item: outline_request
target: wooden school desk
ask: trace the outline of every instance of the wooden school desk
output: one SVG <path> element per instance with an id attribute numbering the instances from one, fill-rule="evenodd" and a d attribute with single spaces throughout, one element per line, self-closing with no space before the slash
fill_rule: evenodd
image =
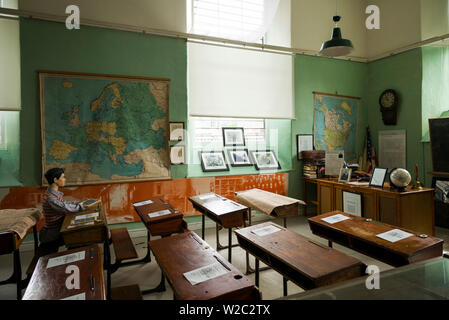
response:
<path id="1" fill-rule="evenodd" d="M 149 245 L 158 263 L 161 268 L 174 292 L 174 299 L 185 300 L 207 300 L 212 299 L 235 300 L 257 300 L 261 298 L 258 289 L 237 269 L 214 250 L 209 245 L 193 232 L 189 231 L 184 233 L 161 239 L 150 241 Z M 193 285 L 185 278 L 184 273 L 206 266 L 210 265 L 218 262 L 229 271 L 225 274 L 209 280 Z"/>
<path id="2" fill-rule="evenodd" d="M 332 241 L 396 267 L 435 257 L 442 256 L 443 244 L 443 240 L 434 237 L 420 238 L 417 232 L 387 224 L 366 218 L 357 216 L 339 211 L 335 211 L 313 217 L 308 219 L 311 231 L 315 234 L 329 240 L 329 246 L 332 246 Z M 394 229 L 398 229 L 413 234 L 412 236 L 393 243 L 375 236 Z M 331 224 L 320 219 L 340 214 L 350 218 L 346 220 Z"/>
<path id="3" fill-rule="evenodd" d="M 287 280 L 290 280 L 302 288 L 306 290 L 335 283 L 364 275 L 366 267 L 363 263 L 356 259 L 338 251 L 318 243 L 274 223 L 270 222 L 260 224 L 234 231 L 241 247 L 256 257 L 256 264 L 255 285 L 259 286 L 259 259 L 274 269 L 284 277 L 284 296 L 287 296 Z M 280 230 L 275 232 L 264 235 L 257 235 L 256 233 L 265 228 L 273 228 L 273 227 Z"/>
<path id="4" fill-rule="evenodd" d="M 22 280 L 22 271 L 20 255 L 20 247 L 29 229 L 33 229 L 34 245 L 34 253 L 36 254 L 38 246 L 36 223 L 42 218 L 42 213 L 37 208 L 29 208 L 27 209 L 8 209 L 0 210 L 0 237 L 0 255 L 13 253 L 13 274 L 7 279 L 3 281 L 0 281 L 0 286 L 12 283 L 16 283 L 16 296 L 19 301 L 22 297 L 21 291 L 26 285 L 27 280 Z"/>
<path id="5" fill-rule="evenodd" d="M 214 193 L 208 193 L 190 197 L 188 197 L 195 210 L 199 211 L 202 215 L 202 237 L 204 240 L 205 224 L 205 216 L 206 216 L 215 222 L 217 226 L 216 232 L 217 242 L 217 251 L 223 249 L 228 249 L 228 261 L 232 262 L 232 247 L 238 244 L 232 245 L 232 228 L 236 227 L 245 226 L 248 215 L 248 207 L 237 203 Z M 218 225 L 228 229 L 228 246 L 221 246 L 219 242 Z"/>
<path id="6" fill-rule="evenodd" d="M 103 272 L 103 266 L 101 254 L 101 248 L 97 245 L 74 249 L 44 256 L 39 259 L 28 286 L 22 300 L 55 300 L 64 299 L 95 300 L 106 300 L 105 284 Z M 79 271 L 79 289 L 74 288 L 70 289 L 67 287 L 66 282 L 75 283 L 66 279 L 73 275 L 73 271 L 66 272 L 67 268 L 72 265 L 78 267 Z M 78 261 L 66 262 L 69 255 L 84 252 L 84 258 Z M 65 257 L 60 260 L 61 264 L 49 267 L 48 264 L 50 260 L 54 261 L 57 257 Z"/>
<path id="7" fill-rule="evenodd" d="M 161 198 L 152 198 L 147 200 L 134 203 L 132 204 L 136 212 L 147 229 L 147 243 L 151 240 L 151 236 L 157 236 L 166 237 L 176 233 L 181 233 L 187 230 L 187 224 L 183 218 L 183 214 L 172 206 L 172 205 Z M 151 289 L 143 290 L 141 295 L 157 292 L 161 292 L 165 291 L 165 278 L 163 273 L 161 271 L 161 280 L 157 287 Z M 146 262 L 151 262 L 151 254 L 150 247 L 148 246 L 146 255 L 142 260 L 126 263 L 131 264 Z"/>

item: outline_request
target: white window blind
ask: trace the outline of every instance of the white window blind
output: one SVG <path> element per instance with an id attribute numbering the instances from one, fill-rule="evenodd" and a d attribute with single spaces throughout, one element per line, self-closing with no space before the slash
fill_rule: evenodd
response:
<path id="1" fill-rule="evenodd" d="M 0 98 L 0 110 L 20 110 L 21 103 L 20 90 L 20 55 L 19 32 L 19 22 L 15 20 L 0 18 Z"/>
<path id="2" fill-rule="evenodd" d="M 214 46 L 188 42 L 188 93 L 189 115 L 194 116 L 227 117 L 262 118 L 294 119 L 293 96 L 293 56 L 285 55 Z"/>
<path id="3" fill-rule="evenodd" d="M 259 42 L 266 32 L 273 19 L 279 4 L 279 0 L 188 0 L 191 16 L 186 19 L 192 23 L 188 32 L 198 34 L 237 40 L 248 42 Z"/>

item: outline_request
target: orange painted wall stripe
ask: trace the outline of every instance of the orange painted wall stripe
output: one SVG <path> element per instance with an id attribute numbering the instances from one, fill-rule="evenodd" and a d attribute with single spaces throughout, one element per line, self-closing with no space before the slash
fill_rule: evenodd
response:
<path id="1" fill-rule="evenodd" d="M 133 183 L 94 185 L 62 188 L 61 190 L 64 194 L 64 199 L 68 201 L 79 201 L 87 199 L 101 199 L 106 212 L 109 224 L 133 222 L 141 221 L 133 209 L 132 203 L 145 200 L 154 197 L 160 197 L 167 201 L 186 216 L 194 216 L 199 214 L 193 208 L 187 197 L 209 192 L 214 192 L 230 199 L 235 200 L 234 192 L 256 188 L 287 196 L 288 186 L 288 173 L 277 173 L 275 174 L 245 175 L 237 176 L 210 177 L 178 179 L 163 181 L 153 181 Z M 34 186 L 32 187 L 13 187 L 9 189 L 9 193 L 0 200 L 0 209 L 15 209 L 35 207 L 42 210 L 42 198 L 46 188 Z M 38 225 L 39 231 L 43 224 L 42 220 Z"/>

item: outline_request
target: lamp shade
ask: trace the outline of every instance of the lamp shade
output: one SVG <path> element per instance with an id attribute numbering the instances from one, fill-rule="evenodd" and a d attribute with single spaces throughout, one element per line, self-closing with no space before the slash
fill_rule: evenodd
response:
<path id="1" fill-rule="evenodd" d="M 330 57 L 334 57 L 343 56 L 349 54 L 354 48 L 351 41 L 347 39 L 343 39 L 341 35 L 341 29 L 338 27 L 334 27 L 333 30 L 331 39 L 323 43 L 320 50 L 320 54 L 326 56 Z M 340 20 L 340 16 L 334 16 L 334 21 L 337 22 Z"/>

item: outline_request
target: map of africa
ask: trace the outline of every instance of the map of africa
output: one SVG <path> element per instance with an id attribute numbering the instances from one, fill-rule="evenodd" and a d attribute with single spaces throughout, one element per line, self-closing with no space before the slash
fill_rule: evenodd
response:
<path id="1" fill-rule="evenodd" d="M 170 165 L 168 149 L 168 80 L 132 79 L 118 77 L 40 73 L 41 97 L 41 117 L 43 146 L 43 173 L 53 167 L 64 167 L 68 185 L 161 179 L 170 178 Z M 43 176 L 43 185 L 47 183 Z"/>
<path id="2" fill-rule="evenodd" d="M 320 150 L 345 150 L 345 160 L 357 159 L 356 150 L 358 104 L 358 100 L 342 97 L 319 94 L 315 94 L 314 125 L 314 141 L 315 149 Z"/>

